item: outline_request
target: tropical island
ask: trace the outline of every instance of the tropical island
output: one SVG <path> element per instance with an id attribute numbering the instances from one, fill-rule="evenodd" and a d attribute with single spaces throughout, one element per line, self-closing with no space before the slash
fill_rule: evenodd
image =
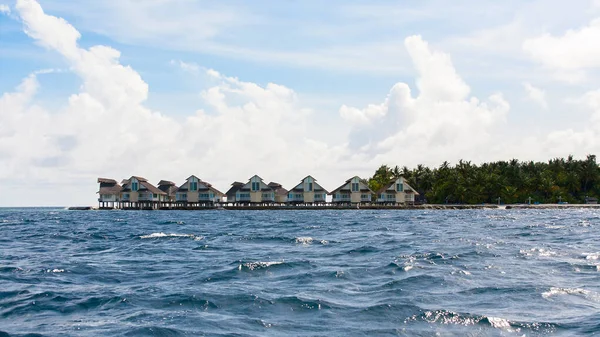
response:
<path id="1" fill-rule="evenodd" d="M 557 158 L 544 162 L 521 162 L 516 159 L 486 163 L 478 165 L 462 160 L 452 167 L 447 161 L 434 169 L 420 165 L 412 169 L 405 167 L 381 165 L 369 180 L 369 187 L 375 191 L 397 177 L 403 177 L 419 194 L 418 201 L 433 204 L 480 204 L 484 203 L 495 204 L 533 203 L 548 204 L 565 203 L 574 204 L 595 203 L 600 195 L 600 170 L 596 161 L 596 156 L 590 154 L 583 160 L 575 160 L 572 155 L 566 158 Z"/>
<path id="2" fill-rule="evenodd" d="M 118 183 L 114 179 L 98 178 L 99 187 L 98 209 L 210 209 L 214 208 L 237 209 L 291 209 L 368 208 L 372 209 L 415 208 L 476 208 L 518 204 L 535 205 L 570 205 L 597 204 L 597 198 L 600 193 L 600 169 L 597 164 L 595 155 L 589 155 L 583 160 L 576 160 L 572 157 L 553 159 L 547 162 L 520 162 L 516 160 L 491 162 L 478 165 L 461 160 L 452 167 L 447 161 L 433 169 L 420 165 L 412 169 L 405 167 L 381 165 L 371 178 L 365 179 L 355 175 L 330 192 L 319 184 L 310 174 L 289 190 L 275 182 L 266 183 L 260 176 L 254 175 L 246 183 L 234 181 L 225 194 L 211 184 L 192 174 L 179 186 L 173 182 L 162 179 L 156 187 L 143 177 L 133 176 Z"/>

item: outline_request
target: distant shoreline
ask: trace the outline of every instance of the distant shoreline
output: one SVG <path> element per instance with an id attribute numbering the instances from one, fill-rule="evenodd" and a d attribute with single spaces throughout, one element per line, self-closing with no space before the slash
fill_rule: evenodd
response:
<path id="1" fill-rule="evenodd" d="M 182 207 L 164 208 L 158 210 L 461 210 L 484 209 L 581 209 L 600 209 L 600 204 L 513 204 L 505 205 L 485 204 L 475 205 L 453 204 L 425 204 L 421 205 L 414 205 L 394 206 L 372 205 L 346 206 L 334 206 L 330 205 L 322 206 L 275 206 L 271 205 L 261 206 L 257 205 L 241 206 L 213 206 L 180 208 Z M 68 210 L 115 210 L 108 208 L 101 208 L 85 206 L 83 207 L 69 207 Z M 143 208 L 127 208 L 121 210 L 152 210 Z"/>

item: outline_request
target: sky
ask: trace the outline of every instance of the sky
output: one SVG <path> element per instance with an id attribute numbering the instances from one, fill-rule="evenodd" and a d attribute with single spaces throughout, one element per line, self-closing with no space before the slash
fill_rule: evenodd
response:
<path id="1" fill-rule="evenodd" d="M 246 181 L 255 174 L 290 188 L 310 174 L 331 191 L 352 176 L 370 177 L 381 164 L 415 167 L 418 163 L 433 167 L 463 159 L 476 163 L 511 159 L 544 161 L 570 155 L 581 158 L 600 150 L 600 0 L 486 0 L 324 1 L 80 0 L 0 0 L 0 206 L 61 206 L 97 204 L 98 176 L 121 180 L 136 174 L 155 184 L 162 179 L 181 184 L 192 174 L 225 192 L 233 181 Z"/>

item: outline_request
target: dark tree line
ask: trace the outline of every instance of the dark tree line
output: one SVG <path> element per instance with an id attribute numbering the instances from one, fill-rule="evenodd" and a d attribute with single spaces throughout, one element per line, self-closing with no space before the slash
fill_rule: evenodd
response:
<path id="1" fill-rule="evenodd" d="M 410 185 L 420 193 L 419 199 L 431 203 L 465 203 L 469 204 L 490 203 L 503 203 L 526 203 L 530 197 L 532 202 L 549 203 L 565 202 L 572 203 L 583 203 L 589 197 L 599 198 L 600 194 L 600 169 L 596 162 L 596 155 L 589 155 L 583 160 L 576 160 L 572 157 L 553 159 L 547 162 L 521 162 L 516 159 L 481 164 L 479 166 L 468 161 L 461 160 L 452 167 L 447 161 L 433 169 L 420 165 L 412 169 L 404 167 L 382 165 L 369 180 L 370 188 L 376 191 L 395 178 L 402 176 L 407 179 Z"/>

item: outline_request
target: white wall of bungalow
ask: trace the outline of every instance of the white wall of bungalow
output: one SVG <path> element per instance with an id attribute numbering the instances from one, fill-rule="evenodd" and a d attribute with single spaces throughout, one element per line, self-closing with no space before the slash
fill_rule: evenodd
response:
<path id="1" fill-rule="evenodd" d="M 236 193 L 236 202 L 249 203 L 264 203 L 275 202 L 275 193 L 273 189 L 264 183 L 263 179 L 256 175 L 251 177 L 248 182 L 239 189 Z"/>
<path id="2" fill-rule="evenodd" d="M 310 175 L 301 180 L 300 184 L 297 185 L 288 192 L 288 199 L 287 199 L 289 203 L 325 203 L 326 201 L 327 191 L 323 187 L 319 185 L 313 177 Z"/>
<path id="3" fill-rule="evenodd" d="M 341 186 L 336 189 L 330 193 L 333 196 L 332 201 L 334 203 L 351 203 L 355 204 L 360 203 L 368 203 L 372 201 L 372 197 L 375 193 L 370 189 L 365 181 L 356 175 L 355 177 L 349 179 Z"/>
<path id="4" fill-rule="evenodd" d="M 399 178 L 385 186 L 377 192 L 377 202 L 380 203 L 399 204 L 414 203 L 415 199 L 415 195 L 420 195 L 415 189 L 411 187 L 403 177 L 399 177 Z"/>
<path id="5" fill-rule="evenodd" d="M 224 195 L 223 193 L 216 189 L 209 183 L 203 181 L 196 176 L 192 175 L 186 179 L 186 182 L 180 186 L 176 194 L 176 201 L 181 202 L 195 203 L 202 202 L 209 202 L 214 203 L 221 202 Z"/>
<path id="6" fill-rule="evenodd" d="M 123 202 L 139 202 L 143 201 L 164 202 L 168 201 L 168 196 L 163 192 L 159 190 L 151 184 L 144 178 L 133 176 L 131 178 L 123 182 L 123 186 L 120 195 L 120 200 Z"/>

